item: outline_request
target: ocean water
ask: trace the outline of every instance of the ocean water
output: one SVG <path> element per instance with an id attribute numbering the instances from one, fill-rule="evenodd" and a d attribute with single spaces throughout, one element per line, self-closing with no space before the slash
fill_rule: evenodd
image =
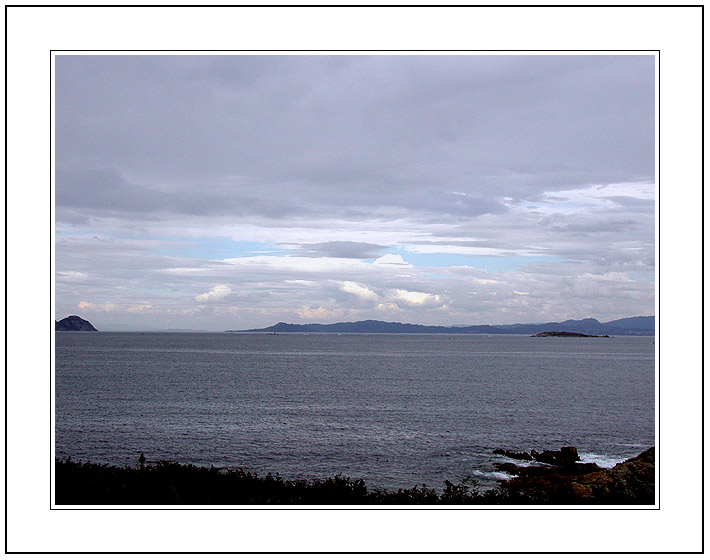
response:
<path id="1" fill-rule="evenodd" d="M 650 337 L 582 338 L 534 338 L 526 336 L 368 335 L 185 333 L 114 333 L 57 332 L 55 348 L 55 457 L 120 465 L 135 465 L 141 452 L 150 461 L 167 460 L 217 467 L 238 467 L 261 474 L 278 473 L 287 478 L 323 478 L 337 474 L 364 479 L 369 488 L 407 488 L 418 484 L 441 490 L 445 478 L 456 483 L 469 475 L 484 488 L 507 476 L 494 471 L 493 463 L 504 459 L 491 453 L 497 447 L 519 452 L 575 445 L 583 459 L 608 466 L 634 456 L 654 444 L 654 339 Z"/>

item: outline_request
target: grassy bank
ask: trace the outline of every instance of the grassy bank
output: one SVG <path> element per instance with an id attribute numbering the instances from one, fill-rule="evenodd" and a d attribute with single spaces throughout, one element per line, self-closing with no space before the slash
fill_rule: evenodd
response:
<path id="1" fill-rule="evenodd" d="M 652 449 L 613 468 L 585 474 L 569 469 L 532 467 L 528 475 L 524 470 L 514 479 L 501 483 L 497 489 L 480 492 L 475 483 L 464 481 L 456 485 L 446 480 L 444 490 L 439 493 L 424 486 L 392 491 L 368 490 L 363 480 L 337 476 L 321 480 L 285 480 L 277 475 L 262 476 L 238 469 L 228 470 L 179 464 L 165 461 L 150 466 L 124 467 L 56 460 L 55 465 L 55 496 L 57 505 L 456 505 L 515 505 L 519 504 L 594 505 L 604 504 L 623 505 L 654 504 L 654 468 L 655 456 Z"/>

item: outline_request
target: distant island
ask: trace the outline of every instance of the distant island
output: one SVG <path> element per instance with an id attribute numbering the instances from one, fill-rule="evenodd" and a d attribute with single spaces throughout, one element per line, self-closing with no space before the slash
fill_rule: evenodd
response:
<path id="1" fill-rule="evenodd" d="M 583 337 L 587 338 L 589 337 L 593 338 L 600 337 L 604 337 L 609 338 L 609 335 L 591 335 L 573 332 L 561 331 L 555 331 L 551 332 L 544 332 L 533 335 L 530 336 L 535 337 Z"/>
<path id="2" fill-rule="evenodd" d="M 93 331 L 97 332 L 97 329 L 89 322 L 76 315 L 71 315 L 59 321 L 55 321 L 55 331 Z"/>
<path id="3" fill-rule="evenodd" d="M 621 336 L 627 335 L 648 336 L 655 336 L 655 316 L 640 316 L 620 319 L 602 323 L 593 318 L 578 320 L 569 320 L 557 323 L 459 326 L 455 327 L 431 326 L 407 323 L 378 321 L 372 320 L 326 324 L 293 324 L 281 322 L 266 328 L 243 330 L 230 330 L 226 332 L 279 333 L 332 333 L 355 334 L 504 334 L 535 335 L 539 333 L 567 332 L 590 336 L 616 335 Z"/>

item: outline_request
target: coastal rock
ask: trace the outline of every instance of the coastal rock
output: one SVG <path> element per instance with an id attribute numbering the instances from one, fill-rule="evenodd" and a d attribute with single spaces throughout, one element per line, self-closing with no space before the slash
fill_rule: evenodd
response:
<path id="1" fill-rule="evenodd" d="M 493 450 L 493 454 L 501 455 L 510 458 L 521 460 L 525 460 L 529 461 L 533 460 L 532 456 L 528 453 L 524 452 L 521 453 L 513 452 L 498 448 L 498 449 Z"/>
<path id="2" fill-rule="evenodd" d="M 653 503 L 655 498 L 655 446 L 635 457 L 617 465 L 608 470 L 604 469 L 583 476 L 576 481 L 578 491 L 586 489 L 593 495 L 594 499 L 602 503 L 620 499 L 627 502 L 642 501 L 641 503 Z"/>
<path id="3" fill-rule="evenodd" d="M 558 466 L 569 466 L 581 460 L 577 452 L 576 447 L 567 446 L 562 448 L 558 451 L 554 450 L 546 450 L 539 452 L 532 450 L 531 453 L 523 452 L 515 452 L 506 450 L 499 448 L 493 450 L 492 454 L 501 455 L 510 458 L 519 460 L 532 461 L 534 460 L 546 464 Z"/>
<path id="4" fill-rule="evenodd" d="M 495 467 L 497 471 L 504 472 L 513 475 L 517 475 L 520 473 L 521 467 L 509 462 L 503 463 L 494 463 L 494 467 Z"/>
<path id="5" fill-rule="evenodd" d="M 501 489 L 509 503 L 562 504 L 653 504 L 655 500 L 655 449 L 653 447 L 639 455 L 609 469 L 604 469 L 592 463 L 557 466 L 522 467 L 517 470 L 515 478 L 501 483 Z"/>
<path id="6" fill-rule="evenodd" d="M 543 452 L 539 453 L 534 450 L 531 451 L 532 458 L 539 462 L 559 466 L 569 466 L 581 460 L 575 447 L 567 446 L 569 447 L 563 447 L 558 451 L 543 450 Z"/>
<path id="7" fill-rule="evenodd" d="M 55 331 L 97 331 L 97 329 L 89 322 L 76 315 L 71 315 L 59 321 L 55 321 Z"/>

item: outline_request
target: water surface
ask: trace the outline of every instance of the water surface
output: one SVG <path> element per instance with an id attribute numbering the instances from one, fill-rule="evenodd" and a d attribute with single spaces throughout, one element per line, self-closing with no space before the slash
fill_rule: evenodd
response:
<path id="1" fill-rule="evenodd" d="M 517 451 L 575 445 L 583 458 L 608 466 L 635 455 L 654 444 L 654 339 L 650 337 L 582 338 L 533 338 L 526 336 L 373 335 L 185 333 L 109 333 L 57 332 L 55 360 L 55 456 L 121 465 L 135 464 L 141 451 L 149 461 L 162 459 L 204 465 L 240 467 L 263 474 L 276 471 L 286 478 L 322 478 L 339 473 L 365 479 L 369 488 L 397 488 L 423 484 L 440 490 L 445 478 L 455 482 L 470 474 L 485 486 L 501 476 L 493 471 L 493 449 L 500 447 Z"/>

